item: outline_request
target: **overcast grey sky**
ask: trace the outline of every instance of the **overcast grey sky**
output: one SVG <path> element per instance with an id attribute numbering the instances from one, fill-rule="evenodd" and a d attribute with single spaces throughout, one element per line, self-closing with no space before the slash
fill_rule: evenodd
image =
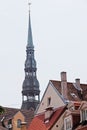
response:
<path id="1" fill-rule="evenodd" d="M 32 0 L 31 3 L 32 3 L 31 10 L 31 18 L 33 38 L 35 49 L 35 58 L 37 62 L 37 76 L 40 83 L 41 97 L 50 79 L 53 79 L 60 80 L 60 72 L 62 71 L 66 71 L 67 73 L 67 80 L 71 82 L 74 82 L 75 78 L 79 78 L 81 79 L 81 83 L 87 83 L 87 0 Z M 22 95 L 21 96 L 22 85 L 24 78 L 24 64 L 26 57 L 27 34 L 28 32 L 28 0 L 4 0 L 0 2 L 0 105 L 4 106 L 13 107 L 21 107 L 21 103 Z"/>

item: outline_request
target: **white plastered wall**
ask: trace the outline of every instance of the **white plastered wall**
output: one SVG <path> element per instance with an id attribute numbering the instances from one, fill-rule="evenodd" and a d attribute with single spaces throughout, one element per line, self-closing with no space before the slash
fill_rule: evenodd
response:
<path id="1" fill-rule="evenodd" d="M 55 91 L 55 88 L 49 83 L 47 88 L 42 99 L 38 109 L 37 112 L 38 113 L 40 113 L 44 112 L 47 107 L 50 107 L 47 105 L 48 103 L 47 104 L 48 98 L 51 98 L 51 102 L 50 106 L 54 108 L 57 108 L 65 105 L 63 101 L 59 95 L 58 94 L 56 89 Z"/>

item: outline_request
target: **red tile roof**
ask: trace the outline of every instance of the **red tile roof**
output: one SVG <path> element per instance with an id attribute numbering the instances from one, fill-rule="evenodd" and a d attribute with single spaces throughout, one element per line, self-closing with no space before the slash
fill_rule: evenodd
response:
<path id="1" fill-rule="evenodd" d="M 41 115 L 36 115 L 32 121 L 28 129 L 29 130 L 49 130 L 60 117 L 63 113 L 65 111 L 66 107 L 61 107 L 57 109 L 56 109 L 53 114 L 50 120 L 48 121 L 50 122 L 45 123 L 47 122 L 44 122 L 45 117 L 45 113 L 39 114 Z"/>
<path id="2" fill-rule="evenodd" d="M 25 122 L 27 122 L 27 127 L 28 127 L 32 120 L 34 116 L 34 110 L 29 109 L 31 110 L 26 110 L 14 108 L 11 108 L 3 107 L 5 111 L 4 113 L 0 115 L 0 121 L 2 121 L 1 120 L 5 115 L 5 119 L 8 120 L 11 118 L 13 118 L 14 115 L 19 111 L 23 114 L 25 118 Z M 0 122 L 0 126 L 1 126 L 1 122 Z"/>
<path id="3" fill-rule="evenodd" d="M 68 100 L 73 101 L 77 101 L 86 100 L 87 102 L 87 84 L 80 84 L 80 86 L 82 90 L 82 94 L 81 96 L 81 91 L 80 91 L 77 89 L 75 87 L 72 82 L 67 82 L 68 94 Z M 61 91 L 61 81 L 51 80 L 50 81 L 59 93 L 62 94 Z M 73 95 L 72 94 L 72 93 L 76 95 L 75 96 Z"/>

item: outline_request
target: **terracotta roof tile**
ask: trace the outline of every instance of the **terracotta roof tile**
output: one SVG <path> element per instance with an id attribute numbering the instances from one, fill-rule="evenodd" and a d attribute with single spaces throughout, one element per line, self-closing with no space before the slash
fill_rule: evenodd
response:
<path id="1" fill-rule="evenodd" d="M 73 83 L 71 82 L 67 82 L 68 94 L 68 100 L 72 101 L 76 101 L 87 100 L 87 84 L 80 84 L 80 86 L 82 90 L 82 94 L 81 95 L 81 91 L 80 91 L 74 87 Z M 61 81 L 51 80 L 50 80 L 53 85 L 57 90 L 61 95 Z M 73 94 L 75 95 L 72 95 Z"/>
<path id="2" fill-rule="evenodd" d="M 28 129 L 29 130 L 49 130 L 53 125 L 59 118 L 61 115 L 62 113 L 63 115 L 64 110 L 65 112 L 66 107 L 61 107 L 57 109 L 56 109 L 53 114 L 50 120 L 48 121 L 50 122 L 45 123 L 44 121 L 45 117 L 45 113 L 43 113 L 39 115 L 35 116 L 30 125 Z"/>

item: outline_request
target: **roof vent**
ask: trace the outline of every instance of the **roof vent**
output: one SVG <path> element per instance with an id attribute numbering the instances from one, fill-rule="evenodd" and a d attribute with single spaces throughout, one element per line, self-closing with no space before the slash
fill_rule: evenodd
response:
<path id="1" fill-rule="evenodd" d="M 75 80 L 77 88 L 80 87 L 80 79 L 78 78 L 76 79 Z"/>
<path id="2" fill-rule="evenodd" d="M 72 97 L 77 98 L 77 95 L 75 93 L 71 93 L 71 95 Z"/>
<path id="3" fill-rule="evenodd" d="M 75 83 L 73 83 L 74 87 L 78 90 L 81 91 L 82 90 L 80 86 L 80 79 L 78 78 L 79 79 L 75 79 Z"/>

